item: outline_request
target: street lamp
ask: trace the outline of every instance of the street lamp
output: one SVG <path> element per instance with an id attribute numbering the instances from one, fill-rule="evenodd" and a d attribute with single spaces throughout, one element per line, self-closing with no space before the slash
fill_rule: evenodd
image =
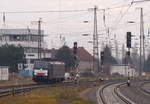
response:
<path id="1" fill-rule="evenodd" d="M 89 36 L 91 34 L 82 34 L 82 36 Z"/>
<path id="2" fill-rule="evenodd" d="M 127 23 L 135 23 L 135 21 L 127 21 Z"/>
<path id="3" fill-rule="evenodd" d="M 90 22 L 86 20 L 82 22 L 87 23 Z"/>

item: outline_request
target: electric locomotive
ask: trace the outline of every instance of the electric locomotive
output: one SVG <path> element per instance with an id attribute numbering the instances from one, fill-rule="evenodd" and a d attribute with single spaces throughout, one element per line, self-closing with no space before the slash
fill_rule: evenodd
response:
<path id="1" fill-rule="evenodd" d="M 45 61 L 35 61 L 34 64 L 33 71 L 33 75 L 32 79 L 36 82 L 55 82 L 62 81 L 64 80 L 65 72 L 65 66 L 64 62 L 58 61 L 53 61 L 49 62 Z"/>

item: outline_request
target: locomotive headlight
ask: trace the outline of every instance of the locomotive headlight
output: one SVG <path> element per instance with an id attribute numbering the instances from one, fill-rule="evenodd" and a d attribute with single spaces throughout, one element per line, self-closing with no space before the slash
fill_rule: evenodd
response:
<path id="1" fill-rule="evenodd" d="M 48 76 L 48 71 L 45 71 L 45 76 Z"/>
<path id="2" fill-rule="evenodd" d="M 36 71 L 35 69 L 33 72 L 33 73 L 35 76 L 37 72 Z"/>

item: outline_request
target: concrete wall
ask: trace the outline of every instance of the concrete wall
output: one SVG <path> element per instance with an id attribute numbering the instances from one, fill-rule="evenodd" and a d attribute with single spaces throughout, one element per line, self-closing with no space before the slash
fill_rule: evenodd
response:
<path id="1" fill-rule="evenodd" d="M 78 69 L 79 67 L 79 71 L 88 71 L 93 69 L 93 62 L 91 61 L 80 61 L 79 64 Z"/>
<path id="2" fill-rule="evenodd" d="M 125 65 L 127 66 L 123 65 L 118 65 L 114 66 L 111 66 L 110 73 L 111 75 L 116 74 L 122 75 L 125 76 L 129 76 L 127 75 L 131 76 L 135 76 L 136 73 L 134 68 L 130 68 L 132 67 Z"/>

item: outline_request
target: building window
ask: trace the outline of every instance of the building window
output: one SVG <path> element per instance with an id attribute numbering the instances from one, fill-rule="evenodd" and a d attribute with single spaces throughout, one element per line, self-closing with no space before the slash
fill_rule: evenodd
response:
<path id="1" fill-rule="evenodd" d="M 28 41 L 28 35 L 10 35 L 9 38 L 10 41 Z"/>
<path id="2" fill-rule="evenodd" d="M 31 41 L 36 42 L 38 42 L 38 34 L 37 36 L 33 35 L 31 37 Z"/>
<path id="3" fill-rule="evenodd" d="M 9 35 L 9 40 L 12 41 L 19 41 L 20 40 L 20 36 L 16 35 L 11 35 L 10 37 Z"/>
<path id="4" fill-rule="evenodd" d="M 26 47 L 24 49 L 25 53 L 37 53 L 38 52 L 38 48 Z"/>

